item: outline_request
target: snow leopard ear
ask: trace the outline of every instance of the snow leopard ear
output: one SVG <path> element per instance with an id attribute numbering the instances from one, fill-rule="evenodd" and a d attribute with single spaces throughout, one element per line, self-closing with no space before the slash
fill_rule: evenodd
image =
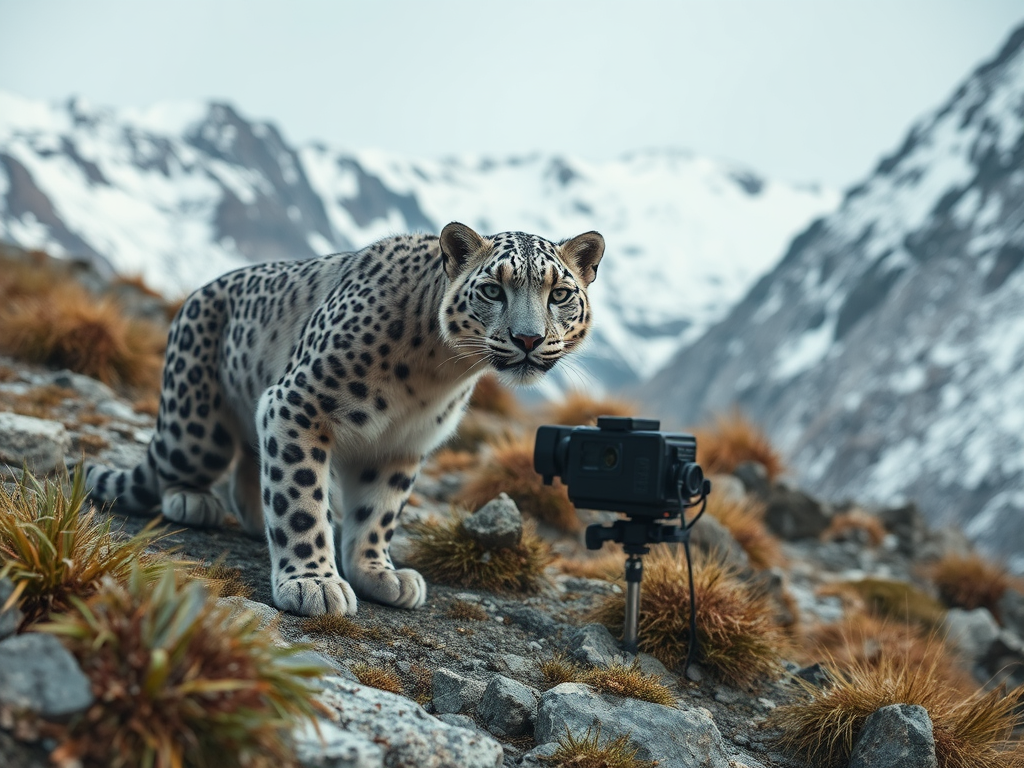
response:
<path id="1" fill-rule="evenodd" d="M 450 279 L 454 279 L 464 268 L 472 256 L 481 250 L 485 244 L 484 238 L 468 226 L 458 222 L 452 222 L 444 227 L 440 236 L 440 245 L 443 268 Z"/>
<path id="2" fill-rule="evenodd" d="M 563 242 L 559 244 L 562 257 L 569 266 L 574 267 L 586 285 L 590 285 L 596 277 L 597 271 L 605 249 L 605 242 L 603 236 L 595 231 L 590 231 Z"/>

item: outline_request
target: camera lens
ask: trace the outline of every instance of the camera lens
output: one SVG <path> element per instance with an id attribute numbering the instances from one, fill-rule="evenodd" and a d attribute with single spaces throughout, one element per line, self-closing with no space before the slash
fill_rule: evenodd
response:
<path id="1" fill-rule="evenodd" d="M 603 462 L 606 469 L 612 469 L 618 464 L 619 458 L 618 450 L 615 447 L 609 446 L 604 450 Z"/>

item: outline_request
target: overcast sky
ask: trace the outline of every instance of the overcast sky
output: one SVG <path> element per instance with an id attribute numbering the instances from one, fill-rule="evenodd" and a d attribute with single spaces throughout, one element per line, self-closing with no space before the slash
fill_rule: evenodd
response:
<path id="1" fill-rule="evenodd" d="M 165 99 L 228 99 L 247 116 L 274 120 L 292 143 L 315 139 L 354 149 L 374 147 L 409 154 L 562 152 L 600 161 L 648 147 L 673 147 L 740 162 L 772 178 L 846 186 L 856 182 L 901 141 L 911 122 L 943 101 L 979 62 L 995 54 L 1014 27 L 1024 22 L 1022 0 L 720 0 L 697 2 L 516 0 L 512 2 L 340 1 L 193 0 L 159 1 L 0 0 L 0 88 L 37 98 L 54 99 L 77 93 L 96 103 L 141 106 Z"/>

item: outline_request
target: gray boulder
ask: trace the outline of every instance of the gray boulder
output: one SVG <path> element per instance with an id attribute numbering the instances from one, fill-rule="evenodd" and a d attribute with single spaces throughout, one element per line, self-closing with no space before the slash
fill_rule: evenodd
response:
<path id="1" fill-rule="evenodd" d="M 13 593 L 15 588 L 13 582 L 9 579 L 0 579 L 0 640 L 12 635 L 16 630 L 23 618 L 23 614 L 16 606 L 12 606 L 5 611 L 3 608 L 7 601 Z"/>
<path id="2" fill-rule="evenodd" d="M 997 603 L 997 609 L 1002 625 L 1024 639 L 1024 594 L 1011 587 L 1007 589 Z"/>
<path id="3" fill-rule="evenodd" d="M 870 715 L 855 743 L 849 764 L 850 768 L 937 768 L 932 723 L 927 711 L 922 706 L 897 704 L 883 707 Z"/>
<path id="4" fill-rule="evenodd" d="M 521 514 L 515 502 L 505 493 L 501 493 L 498 497 L 492 500 L 464 520 L 463 526 L 469 536 L 477 541 L 486 549 L 493 549 L 514 547 L 520 543 L 523 531 L 523 523 Z"/>
<path id="5" fill-rule="evenodd" d="M 27 634 L 7 638 L 0 643 L 0 706 L 31 711 L 45 718 L 57 719 L 66 717 L 89 707 L 94 700 L 90 682 L 82 672 L 75 659 L 54 636 L 43 634 Z"/>
<path id="6" fill-rule="evenodd" d="M 947 612 L 944 622 L 947 641 L 963 655 L 965 659 L 973 663 L 982 659 L 988 655 L 992 645 L 999 636 L 1000 628 L 991 613 L 985 607 L 969 610 L 954 608 Z"/>
<path id="7" fill-rule="evenodd" d="M 698 710 L 670 707 L 638 700 L 598 694 L 584 684 L 564 683 L 544 693 L 539 708 L 534 740 L 539 744 L 558 741 L 564 737 L 567 729 L 577 737 L 583 736 L 590 727 L 600 724 L 602 741 L 625 735 L 639 748 L 637 758 L 645 760 L 659 760 L 659 768 L 729 768 L 729 761 L 720 732 L 712 719 Z"/>
<path id="8" fill-rule="evenodd" d="M 761 462 L 747 461 L 738 465 L 732 473 L 743 485 L 746 492 L 763 501 L 767 499 L 770 492 L 770 482 L 767 469 Z"/>
<path id="9" fill-rule="evenodd" d="M 64 426 L 60 423 L 7 412 L 0 412 L 0 463 L 20 467 L 25 464 L 32 473 L 45 474 L 64 466 L 65 455 L 71 450 L 71 440 Z"/>
<path id="10" fill-rule="evenodd" d="M 435 712 L 441 713 L 465 714 L 475 711 L 483 696 L 487 685 L 483 682 L 465 677 L 445 668 L 440 668 L 432 675 L 432 701 Z"/>
<path id="11" fill-rule="evenodd" d="M 576 661 L 589 666 L 608 666 L 614 663 L 623 663 L 625 659 L 624 651 L 605 626 L 598 624 L 589 624 L 580 628 L 569 637 L 566 647 L 567 654 Z"/>
<path id="12" fill-rule="evenodd" d="M 832 516 L 831 511 L 820 502 L 802 491 L 778 484 L 771 491 L 768 498 L 765 515 L 765 523 L 773 533 L 787 540 L 794 540 L 819 537 L 829 526 Z"/>
<path id="13" fill-rule="evenodd" d="M 477 711 L 478 715 L 490 732 L 500 737 L 513 737 L 531 734 L 534 729 L 538 708 L 538 695 L 534 690 L 514 680 L 497 674 L 488 683 Z"/>
<path id="14" fill-rule="evenodd" d="M 888 531 L 896 536 L 898 541 L 898 550 L 902 553 L 909 556 L 916 556 L 920 550 L 927 534 L 927 526 L 921 513 L 914 502 L 903 506 L 885 509 L 878 512 L 878 517 Z"/>
<path id="15" fill-rule="evenodd" d="M 702 552 L 714 555 L 726 564 L 732 566 L 740 573 L 749 571 L 750 565 L 748 556 L 743 548 L 724 525 L 710 515 L 704 515 L 693 527 L 691 533 L 691 542 L 694 547 Z"/>
<path id="16" fill-rule="evenodd" d="M 359 768 L 382 765 L 392 768 L 497 768 L 502 765 L 503 753 L 501 745 L 483 731 L 450 726 L 429 715 L 416 703 L 402 696 L 353 683 L 337 677 L 330 677 L 325 680 L 325 690 L 319 694 L 319 700 L 334 713 L 332 734 L 345 733 L 361 740 L 338 742 L 352 754 L 361 755 L 362 762 L 317 763 L 317 739 L 304 739 L 305 730 L 295 734 L 296 741 L 304 743 L 303 761 L 309 766 L 355 766 Z M 352 752 L 360 743 L 378 746 L 382 752 L 382 762 L 373 763 L 374 753 L 366 746 L 359 752 Z"/>
<path id="17" fill-rule="evenodd" d="M 381 745 L 372 742 L 363 735 L 340 728 L 332 722 L 319 720 L 315 729 L 311 724 L 305 724 L 292 735 L 296 756 L 303 768 L 384 768 L 384 750 Z"/>

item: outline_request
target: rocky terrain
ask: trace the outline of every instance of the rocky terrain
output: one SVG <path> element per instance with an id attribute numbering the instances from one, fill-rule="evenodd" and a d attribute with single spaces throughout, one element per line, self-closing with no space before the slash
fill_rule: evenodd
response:
<path id="1" fill-rule="evenodd" d="M 814 223 L 792 242 L 785 258 L 738 303 L 730 314 L 644 386 L 641 396 L 658 413 L 682 426 L 736 405 L 770 432 L 790 458 L 801 484 L 830 499 L 854 498 L 883 504 L 899 497 L 915 500 L 932 523 L 958 526 L 987 551 L 1006 560 L 1018 572 L 1024 571 L 1020 515 L 1024 507 L 1024 188 L 1024 28 L 1018 28 L 992 58 L 964 80 L 947 101 L 912 127 L 901 144 L 848 194 L 838 210 Z"/>
<path id="2" fill-rule="evenodd" d="M 222 597 L 239 610 L 255 610 L 285 641 L 308 643 L 325 669 L 320 697 L 332 715 L 321 722 L 320 739 L 309 728 L 295 734 L 305 766 L 458 766 L 540 766 L 568 731 L 578 736 L 599 722 L 603 739 L 628 734 L 645 760 L 658 760 L 660 768 L 802 768 L 806 764 L 778 747 L 771 712 L 803 695 L 791 674 L 825 682 L 813 656 L 795 642 L 783 655 L 783 668 L 745 688 L 725 685 L 698 662 L 684 675 L 641 653 L 640 666 L 668 686 L 677 701 L 674 707 L 615 696 L 576 682 L 549 687 L 540 664 L 564 656 L 588 668 L 630 661 L 607 629 L 586 618 L 599 600 L 621 587 L 605 580 L 568 576 L 552 565 L 545 587 L 533 597 L 433 585 L 426 608 L 409 612 L 363 602 L 346 634 L 310 630 L 307 621 L 272 608 L 264 543 L 246 537 L 236 525 L 213 531 L 178 530 L 158 544 L 176 549 L 179 556 L 235 569 L 249 597 Z M 782 484 L 769 485 L 756 466 L 746 465 L 739 476 L 715 476 L 715 494 L 759 497 L 767 503 L 766 522 L 783 541 L 784 566 L 757 576 L 729 532 L 708 517 L 695 528 L 699 546 L 726 551 L 749 578 L 761 580 L 790 606 L 793 637 L 843 618 L 851 606 L 827 586 L 872 576 L 926 586 L 919 564 L 970 547 L 959 533 L 930 530 L 913 506 L 873 510 L 887 533 L 877 545 L 856 532 L 827 542 L 820 537 L 838 511 Z M 53 371 L 0 357 L 0 455 L 7 481 L 15 480 L 23 463 L 39 473 L 55 471 L 83 454 L 128 467 L 142 456 L 154 422 L 105 385 L 70 371 Z M 25 633 L 0 643 L 0 706 L 27 706 L 55 718 L 84 705 L 75 661 L 50 637 Z M 1008 589 L 1000 626 L 987 609 L 947 612 L 944 626 L 981 681 L 997 673 L 1024 682 L 1024 612 L 1020 593 Z M 935 765 L 928 714 L 918 706 L 883 711 L 858 744 L 863 765 L 882 765 L 880 752 L 902 749 L 906 767 Z M 449 499 L 466 482 L 464 471 L 443 471 L 430 466 L 415 486 L 410 519 L 451 515 Z M 48 763 L 40 746 L 25 746 L 0 729 L 0 762 L 6 766 L 42 766 Z M 359 665 L 388 670 L 404 696 L 358 683 Z M 579 539 L 546 531 L 559 552 L 579 554 Z M 397 560 L 408 554 L 408 536 L 396 537 L 394 550 Z M 138 531 L 147 520 L 124 517 L 125 531 Z M 0 614 L 0 637 L 14 625 Z"/>

